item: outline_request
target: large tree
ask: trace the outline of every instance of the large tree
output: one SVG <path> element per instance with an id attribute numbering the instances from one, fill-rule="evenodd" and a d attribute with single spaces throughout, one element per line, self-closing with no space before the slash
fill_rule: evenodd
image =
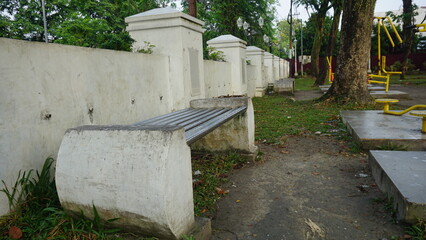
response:
<path id="1" fill-rule="evenodd" d="M 412 47 L 414 40 L 414 33 L 412 29 L 407 29 L 406 27 L 411 25 L 415 23 L 413 23 L 414 13 L 414 7 L 412 3 L 412 0 L 403 0 L 403 15 L 402 15 L 404 31 L 403 29 L 403 51 L 404 53 L 402 61 L 402 73 L 400 76 L 401 79 L 405 79 L 405 75 L 408 69 L 408 58 L 411 52 Z"/>
<path id="2" fill-rule="evenodd" d="M 342 11 L 343 4 L 343 0 L 331 0 L 332 5 L 334 13 L 333 16 L 332 28 L 329 32 L 328 43 L 326 49 L 326 56 L 332 56 L 334 55 L 334 51 L 337 39 L 339 23 L 340 23 L 340 18 Z M 319 71 L 319 74 L 314 84 L 316 86 L 322 85 L 324 84 L 327 77 L 328 70 L 328 66 L 327 61 L 323 61 L 322 66 Z"/>
<path id="3" fill-rule="evenodd" d="M 316 19 L 315 20 L 316 25 L 315 29 L 316 29 L 314 41 L 312 46 L 311 55 L 311 74 L 316 77 L 318 76 L 319 72 L 319 55 L 320 55 L 322 39 L 324 34 L 324 23 L 327 12 L 331 7 L 330 0 L 297 0 L 296 3 L 298 4 L 302 4 L 307 7 L 315 9 L 316 14 L 314 15 Z"/>
<path id="4" fill-rule="evenodd" d="M 372 99 L 367 87 L 367 76 L 368 60 L 371 41 L 372 19 L 376 0 L 346 0 L 343 7 L 342 28 L 340 37 L 340 48 L 337 60 L 337 67 L 335 75 L 335 80 L 329 90 L 322 99 L 330 99 L 342 104 L 350 103 L 361 104 L 370 103 Z"/>

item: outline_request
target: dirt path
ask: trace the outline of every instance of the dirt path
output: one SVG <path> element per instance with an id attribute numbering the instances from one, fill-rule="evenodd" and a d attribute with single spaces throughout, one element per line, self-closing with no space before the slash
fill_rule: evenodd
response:
<path id="1" fill-rule="evenodd" d="M 289 137 L 286 146 L 276 146 L 260 145 L 260 150 L 264 153 L 263 161 L 239 170 L 230 179 L 229 188 L 231 193 L 219 201 L 218 206 L 217 216 L 212 222 L 214 230 L 213 239 L 241 239 L 248 240 L 252 239 L 273 240 L 334 239 L 338 240 L 347 239 L 385 239 L 391 236 L 402 236 L 403 228 L 393 223 L 389 213 L 384 208 L 384 202 L 376 203 L 385 197 L 377 188 L 368 169 L 367 155 L 363 154 L 350 155 L 346 151 L 346 145 L 330 137 L 314 136 Z"/>
<path id="2" fill-rule="evenodd" d="M 213 229 L 213 240 L 232 239 L 249 240 L 253 239 L 268 240 L 297 240 L 320 239 L 341 240 L 346 239 L 355 240 L 388 239 L 392 236 L 402 236 L 404 232 L 404 225 L 392 223 L 391 213 L 386 208 L 385 196 L 377 187 L 370 173 L 367 154 L 348 154 L 347 149 L 347 144 L 332 137 L 311 135 L 290 137 L 284 146 L 258 145 L 263 153 L 262 161 L 245 167 L 231 176 L 230 181 L 226 188 L 230 190 L 229 194 L 218 202 L 218 208 L 216 216 L 212 221 Z M 409 92 L 412 100 L 401 100 L 400 105 L 409 106 L 416 104 L 426 104 L 426 86 L 396 86 L 392 89 Z M 306 100 L 318 97 L 322 94 L 318 91 L 295 92 L 295 100 Z"/>

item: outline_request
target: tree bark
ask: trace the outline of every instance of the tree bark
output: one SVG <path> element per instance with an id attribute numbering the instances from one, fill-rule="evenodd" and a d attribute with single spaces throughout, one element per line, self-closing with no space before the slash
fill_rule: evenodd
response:
<path id="1" fill-rule="evenodd" d="M 329 1 L 322 1 L 320 8 L 318 10 L 316 17 L 316 28 L 315 37 L 312 48 L 311 53 L 311 72 L 313 76 L 317 77 L 319 74 L 319 56 L 321 49 L 322 39 L 324 28 L 324 23 L 327 11 L 329 9 L 328 5 Z"/>
<path id="2" fill-rule="evenodd" d="M 404 53 L 402 61 L 402 74 L 400 75 L 400 79 L 405 79 L 405 75 L 408 69 L 408 58 L 411 53 L 411 49 L 413 44 L 414 34 L 414 33 L 411 29 L 407 29 L 403 28 L 403 51 Z M 403 0 L 403 27 L 404 27 L 408 26 L 414 24 L 412 23 L 413 13 L 413 9 L 412 0 Z"/>
<path id="3" fill-rule="evenodd" d="M 342 11 L 342 2 L 343 1 L 339 0 L 334 4 L 333 5 L 334 13 L 332 25 L 332 28 L 329 35 L 327 48 L 326 51 L 326 56 L 333 56 L 334 51 L 336 43 L 339 24 Z M 319 74 L 315 81 L 314 86 L 324 85 L 326 79 L 328 75 L 328 68 L 329 68 L 328 64 L 326 60 L 322 61 L 322 66 L 319 72 Z"/>
<path id="4" fill-rule="evenodd" d="M 359 104 L 365 104 L 371 102 L 372 98 L 368 90 L 367 85 L 368 53 L 370 50 L 371 43 L 372 19 L 376 0 L 345 0 L 343 11 L 341 37 L 341 43 L 338 57 L 337 58 L 337 66 L 335 76 L 335 80 L 327 93 L 323 96 L 322 100 L 329 99 L 342 104 L 350 103 Z"/>
<path id="5" fill-rule="evenodd" d="M 197 11 L 196 0 L 188 0 L 189 10 L 189 15 L 196 18 L 197 16 Z"/>

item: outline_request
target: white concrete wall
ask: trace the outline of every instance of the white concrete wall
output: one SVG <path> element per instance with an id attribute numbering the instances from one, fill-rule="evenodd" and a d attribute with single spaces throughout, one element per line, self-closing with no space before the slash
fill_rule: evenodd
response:
<path id="1" fill-rule="evenodd" d="M 18 171 L 33 168 L 39 169 L 46 158 L 50 156 L 55 157 L 66 129 L 87 124 L 128 124 L 169 112 L 173 109 L 170 99 L 172 93 L 170 89 L 169 60 L 166 56 L 124 52 L 15 40 L 0 38 L 0 180 L 4 180 L 9 185 L 15 181 Z M 4 194 L 0 194 L 0 216 L 9 210 Z"/>
<path id="2" fill-rule="evenodd" d="M 274 81 L 279 80 L 280 78 L 280 64 L 279 57 L 275 56 L 274 57 Z"/>
<path id="3" fill-rule="evenodd" d="M 203 61 L 204 67 L 204 72 L 205 92 L 206 98 L 209 98 L 229 95 L 231 91 L 231 67 L 232 65 L 228 62 L 221 62 L 215 61 L 205 60 Z"/>
<path id="4" fill-rule="evenodd" d="M 265 52 L 264 62 L 266 67 L 268 67 L 264 69 L 266 69 L 267 83 L 274 83 L 275 79 L 274 78 L 274 61 L 273 56 L 271 53 L 267 52 Z"/>

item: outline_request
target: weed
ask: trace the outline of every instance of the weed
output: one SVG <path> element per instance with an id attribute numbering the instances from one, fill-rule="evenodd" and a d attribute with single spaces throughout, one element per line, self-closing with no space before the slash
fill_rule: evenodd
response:
<path id="1" fill-rule="evenodd" d="M 206 52 L 205 59 L 208 60 L 218 61 L 225 62 L 225 56 L 223 51 L 220 51 L 213 47 L 209 46 L 206 48 Z"/>
<path id="2" fill-rule="evenodd" d="M 426 222 L 423 220 L 419 219 L 417 224 L 415 224 L 406 228 L 405 233 L 411 236 L 411 240 L 422 240 L 426 239 Z"/>
<path id="3" fill-rule="evenodd" d="M 213 207 L 217 200 L 228 191 L 221 189 L 221 185 L 227 181 L 228 173 L 233 169 L 241 168 L 247 161 L 237 153 L 233 152 L 230 152 L 226 154 L 201 154 L 203 155 L 192 154 L 192 166 L 194 174 L 193 178 L 194 184 L 193 185 L 194 193 L 194 209 L 196 216 L 213 214 L 214 210 Z"/>
<path id="4" fill-rule="evenodd" d="M 382 145 L 381 145 L 377 147 L 378 150 L 382 150 L 397 151 L 407 151 L 408 147 L 404 145 L 393 144 L 391 143 L 387 143 Z"/>
<path id="5" fill-rule="evenodd" d="M 144 46 L 141 48 L 136 50 L 138 51 L 136 52 L 148 54 L 152 54 L 153 52 L 153 48 L 156 46 L 147 41 L 144 41 Z"/>
<path id="6" fill-rule="evenodd" d="M 18 174 L 18 178 L 10 190 L 3 181 L 4 187 L 1 191 L 8 197 L 11 213 L 0 218 L 0 238 L 4 239 L 3 234 L 7 234 L 11 228 L 22 233 L 23 239 L 109 239 L 109 235 L 118 231 L 117 229 L 104 229 L 101 223 L 99 215 L 95 206 L 92 207 L 93 211 L 94 219 L 88 219 L 81 214 L 80 218 L 75 219 L 70 216 L 61 208 L 55 187 L 55 183 L 51 174 L 51 167 L 54 161 L 52 158 L 47 158 L 40 173 L 36 170 L 36 178 L 30 177 L 34 171 L 32 170 Z"/>

